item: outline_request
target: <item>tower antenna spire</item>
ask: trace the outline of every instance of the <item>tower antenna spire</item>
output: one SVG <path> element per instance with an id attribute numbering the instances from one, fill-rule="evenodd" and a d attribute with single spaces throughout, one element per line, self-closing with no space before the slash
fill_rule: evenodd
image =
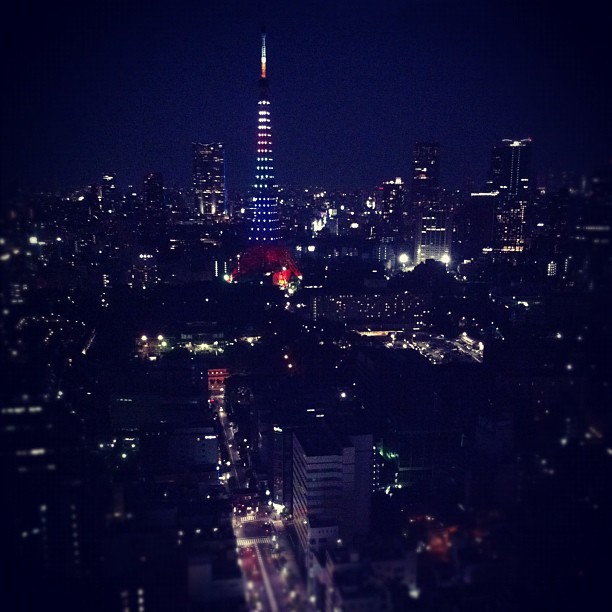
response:
<path id="1" fill-rule="evenodd" d="M 264 79 L 266 78 L 266 33 L 265 27 L 262 27 L 261 37 L 262 41 L 261 52 L 261 78 Z"/>

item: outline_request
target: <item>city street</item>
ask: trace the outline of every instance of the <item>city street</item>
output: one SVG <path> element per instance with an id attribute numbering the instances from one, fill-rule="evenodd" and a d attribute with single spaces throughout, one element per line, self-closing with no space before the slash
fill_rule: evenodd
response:
<path id="1" fill-rule="evenodd" d="M 230 475 L 234 476 L 237 488 L 241 488 L 246 487 L 246 476 L 244 467 L 241 462 L 237 446 L 234 440 L 234 436 L 225 408 L 225 396 L 222 394 L 214 396 L 214 401 L 218 409 L 219 418 L 223 431 L 224 438 L 223 442 L 226 446 L 230 460 L 230 466 L 223 466 L 230 468 Z"/>
<path id="2" fill-rule="evenodd" d="M 250 520 L 238 521 L 234 530 L 236 535 L 242 571 L 247 589 L 247 600 L 253 610 L 286 611 L 296 611 L 314 610 L 308 603 L 304 586 L 283 522 L 279 520 L 254 519 Z"/>
<path id="3" fill-rule="evenodd" d="M 246 588 L 246 600 L 250 609 L 262 612 L 315 611 L 308 601 L 304 584 L 291 544 L 284 521 L 266 513 L 261 513 L 254 508 L 246 513 L 235 513 L 233 524 L 238 549 L 239 561 Z M 229 480 L 225 482 L 230 494 L 238 489 L 244 489 L 247 485 L 245 470 L 234 440 L 234 433 L 225 408 L 225 396 L 221 394 L 213 397 L 223 431 L 223 439 L 219 442 L 226 445 L 230 466 L 223 466 L 234 478 L 235 486 L 230 486 Z"/>

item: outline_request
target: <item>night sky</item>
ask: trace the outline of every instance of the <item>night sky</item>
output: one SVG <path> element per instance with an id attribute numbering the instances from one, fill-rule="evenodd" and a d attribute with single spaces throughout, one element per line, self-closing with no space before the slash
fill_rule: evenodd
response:
<path id="1" fill-rule="evenodd" d="M 190 186 L 192 140 L 225 142 L 229 190 L 244 190 L 253 180 L 260 28 L 266 24 L 276 174 L 279 184 L 369 187 L 399 175 L 408 179 L 412 144 L 417 140 L 437 140 L 441 145 L 442 181 L 447 187 L 459 186 L 467 175 L 479 181 L 485 178 L 491 147 L 503 138 L 534 138 L 534 165 L 539 175 L 571 169 L 586 175 L 612 158 L 612 114 L 610 105 L 612 41 L 604 2 L 592 0 L 564 4 L 547 0 L 501 2 L 473 0 L 280 1 L 120 2 L 93 0 L 79 5 L 56 3 L 14 6 L 14 18 L 3 18 L 3 84 L 2 191 L 20 186 L 63 188 L 94 182 L 105 172 L 116 172 L 120 187 L 131 183 L 140 188 L 145 171 L 161 171 L 167 185 Z"/>

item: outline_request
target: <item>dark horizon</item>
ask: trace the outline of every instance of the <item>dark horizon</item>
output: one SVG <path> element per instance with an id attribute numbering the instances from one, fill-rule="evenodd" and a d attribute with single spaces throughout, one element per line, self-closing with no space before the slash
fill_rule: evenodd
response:
<path id="1" fill-rule="evenodd" d="M 478 184 L 486 177 L 491 148 L 505 138 L 533 138 L 535 176 L 565 172 L 587 176 L 611 159 L 612 121 L 608 109 L 610 39 L 605 34 L 602 2 L 588 0 L 580 12 L 567 13 L 546 0 L 504 7 L 475 0 L 458 6 L 443 0 L 431 2 L 305 2 L 289 6 L 275 1 L 249 4 L 236 1 L 220 6 L 190 3 L 123 6 L 109 0 L 100 0 L 85 7 L 47 7 L 30 14 L 21 9 L 5 28 L 5 74 L 11 85 L 5 100 L 3 126 L 3 193 L 18 186 L 64 188 L 94 182 L 105 172 L 116 172 L 120 186 L 140 186 L 146 171 L 161 171 L 168 186 L 191 185 L 191 142 L 225 142 L 229 190 L 243 191 L 252 183 L 260 30 L 266 24 L 277 180 L 280 184 L 370 188 L 397 176 L 408 178 L 412 146 L 417 140 L 438 141 L 441 147 L 441 182 L 456 188 L 469 176 Z"/>

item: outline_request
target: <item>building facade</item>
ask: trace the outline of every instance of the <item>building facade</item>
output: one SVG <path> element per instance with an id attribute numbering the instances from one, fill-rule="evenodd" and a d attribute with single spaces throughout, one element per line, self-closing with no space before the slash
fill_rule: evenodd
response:
<path id="1" fill-rule="evenodd" d="M 518 253 L 524 251 L 526 244 L 526 211 L 531 198 L 531 139 L 516 140 L 504 139 L 501 144 L 493 147 L 491 158 L 491 164 L 488 182 L 491 191 L 498 191 L 495 213 L 494 250 L 500 253 Z"/>
<path id="2" fill-rule="evenodd" d="M 414 265 L 421 263 L 429 259 L 433 259 L 447 264 L 450 260 L 450 241 L 451 237 L 450 214 L 439 183 L 439 147 L 438 143 L 419 142 L 414 145 L 413 154 L 413 170 L 411 188 L 411 206 L 410 215 L 412 219 L 409 226 L 414 237 Z"/>
<path id="3" fill-rule="evenodd" d="M 213 143 L 193 143 L 193 184 L 195 205 L 199 214 L 213 216 L 227 213 L 226 201 L 225 168 L 225 155 L 223 143 L 217 142 Z"/>
<path id="4" fill-rule="evenodd" d="M 373 469 L 373 439 L 371 434 L 353 435 L 342 439 L 325 428 L 313 427 L 293 432 L 293 512 L 297 534 L 305 557 L 309 551 L 319 552 L 334 544 L 330 537 L 350 538 L 359 533 L 365 533 L 369 527 Z"/>

